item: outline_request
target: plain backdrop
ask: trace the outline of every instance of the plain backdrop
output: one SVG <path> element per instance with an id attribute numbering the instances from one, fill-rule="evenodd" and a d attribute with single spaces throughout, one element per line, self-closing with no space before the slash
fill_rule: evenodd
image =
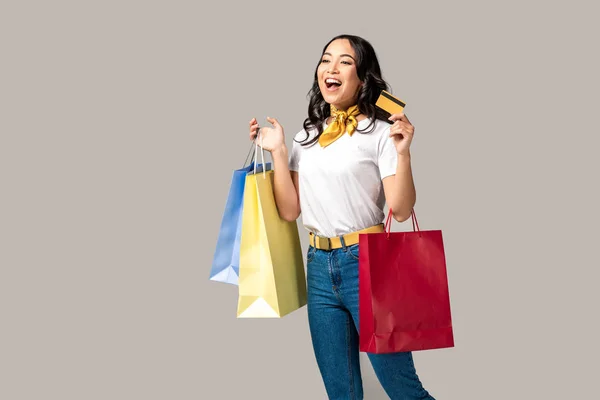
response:
<path id="1" fill-rule="evenodd" d="M 361 35 L 373 44 L 392 92 L 407 102 L 406 113 L 416 128 L 411 152 L 418 199 L 415 209 L 422 229 L 441 229 L 444 234 L 456 347 L 414 354 L 417 370 L 428 391 L 441 400 L 572 399 L 597 397 L 599 244 L 598 135 L 599 78 L 597 6 L 585 1 L 284 2 L 114 1 L 3 1 L 0 5 L 0 394 L 1 400 L 191 399 L 327 399 L 311 348 L 305 307 L 281 319 L 236 320 L 237 287 L 207 280 L 233 169 L 241 167 L 250 146 L 247 123 L 254 116 L 265 126 L 267 116 L 277 117 L 285 129 L 288 146 L 307 114 L 307 94 L 324 44 L 340 32 Z M 365 399 L 387 399 L 363 354 Z M 396 231 L 413 229 L 409 222 L 393 224 Z M 308 239 L 299 219 L 303 249 Z"/>

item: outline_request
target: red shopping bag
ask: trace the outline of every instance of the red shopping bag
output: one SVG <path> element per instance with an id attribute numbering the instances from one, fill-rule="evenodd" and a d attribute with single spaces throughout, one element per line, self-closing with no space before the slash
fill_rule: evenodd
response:
<path id="1" fill-rule="evenodd" d="M 445 257 L 442 234 L 440 230 L 420 231 L 415 215 L 412 211 L 413 232 L 390 232 L 392 213 L 390 209 L 387 219 L 385 232 L 364 234 L 359 235 L 359 324 L 360 351 L 372 353 L 388 353 L 453 347 L 454 343 Z"/>

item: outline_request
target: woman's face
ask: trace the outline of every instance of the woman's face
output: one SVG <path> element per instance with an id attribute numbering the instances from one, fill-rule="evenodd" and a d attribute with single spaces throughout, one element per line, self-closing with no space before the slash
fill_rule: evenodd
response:
<path id="1" fill-rule="evenodd" d="M 345 110 L 356 104 L 359 90 L 362 84 L 357 75 L 356 62 L 356 56 L 353 48 L 347 39 L 338 39 L 330 43 L 323 55 L 317 70 L 317 76 L 319 87 L 325 101 L 330 104 L 334 105 L 337 109 Z"/>

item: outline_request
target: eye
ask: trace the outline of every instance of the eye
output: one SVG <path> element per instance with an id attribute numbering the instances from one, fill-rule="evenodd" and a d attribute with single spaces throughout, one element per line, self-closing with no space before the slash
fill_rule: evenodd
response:
<path id="1" fill-rule="evenodd" d="M 326 59 L 323 59 L 322 58 L 321 63 L 327 63 L 330 61 Z"/>
<path id="2" fill-rule="evenodd" d="M 351 65 L 352 65 L 352 63 L 347 61 L 342 61 L 342 64 Z"/>

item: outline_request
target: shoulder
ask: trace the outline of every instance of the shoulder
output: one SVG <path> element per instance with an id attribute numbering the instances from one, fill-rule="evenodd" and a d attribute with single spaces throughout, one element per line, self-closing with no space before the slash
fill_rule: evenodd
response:
<path id="1" fill-rule="evenodd" d="M 305 130 L 307 129 L 302 129 L 295 134 L 293 139 L 294 145 L 294 146 L 299 145 L 304 142 L 308 141 L 312 139 L 317 135 L 317 131 L 316 128 L 312 128 L 314 129 Z"/>
<path id="2" fill-rule="evenodd" d="M 310 131 L 308 132 L 304 129 L 302 129 L 295 134 L 293 139 L 295 143 L 297 142 L 301 142 L 305 140 L 310 137 Z"/>

